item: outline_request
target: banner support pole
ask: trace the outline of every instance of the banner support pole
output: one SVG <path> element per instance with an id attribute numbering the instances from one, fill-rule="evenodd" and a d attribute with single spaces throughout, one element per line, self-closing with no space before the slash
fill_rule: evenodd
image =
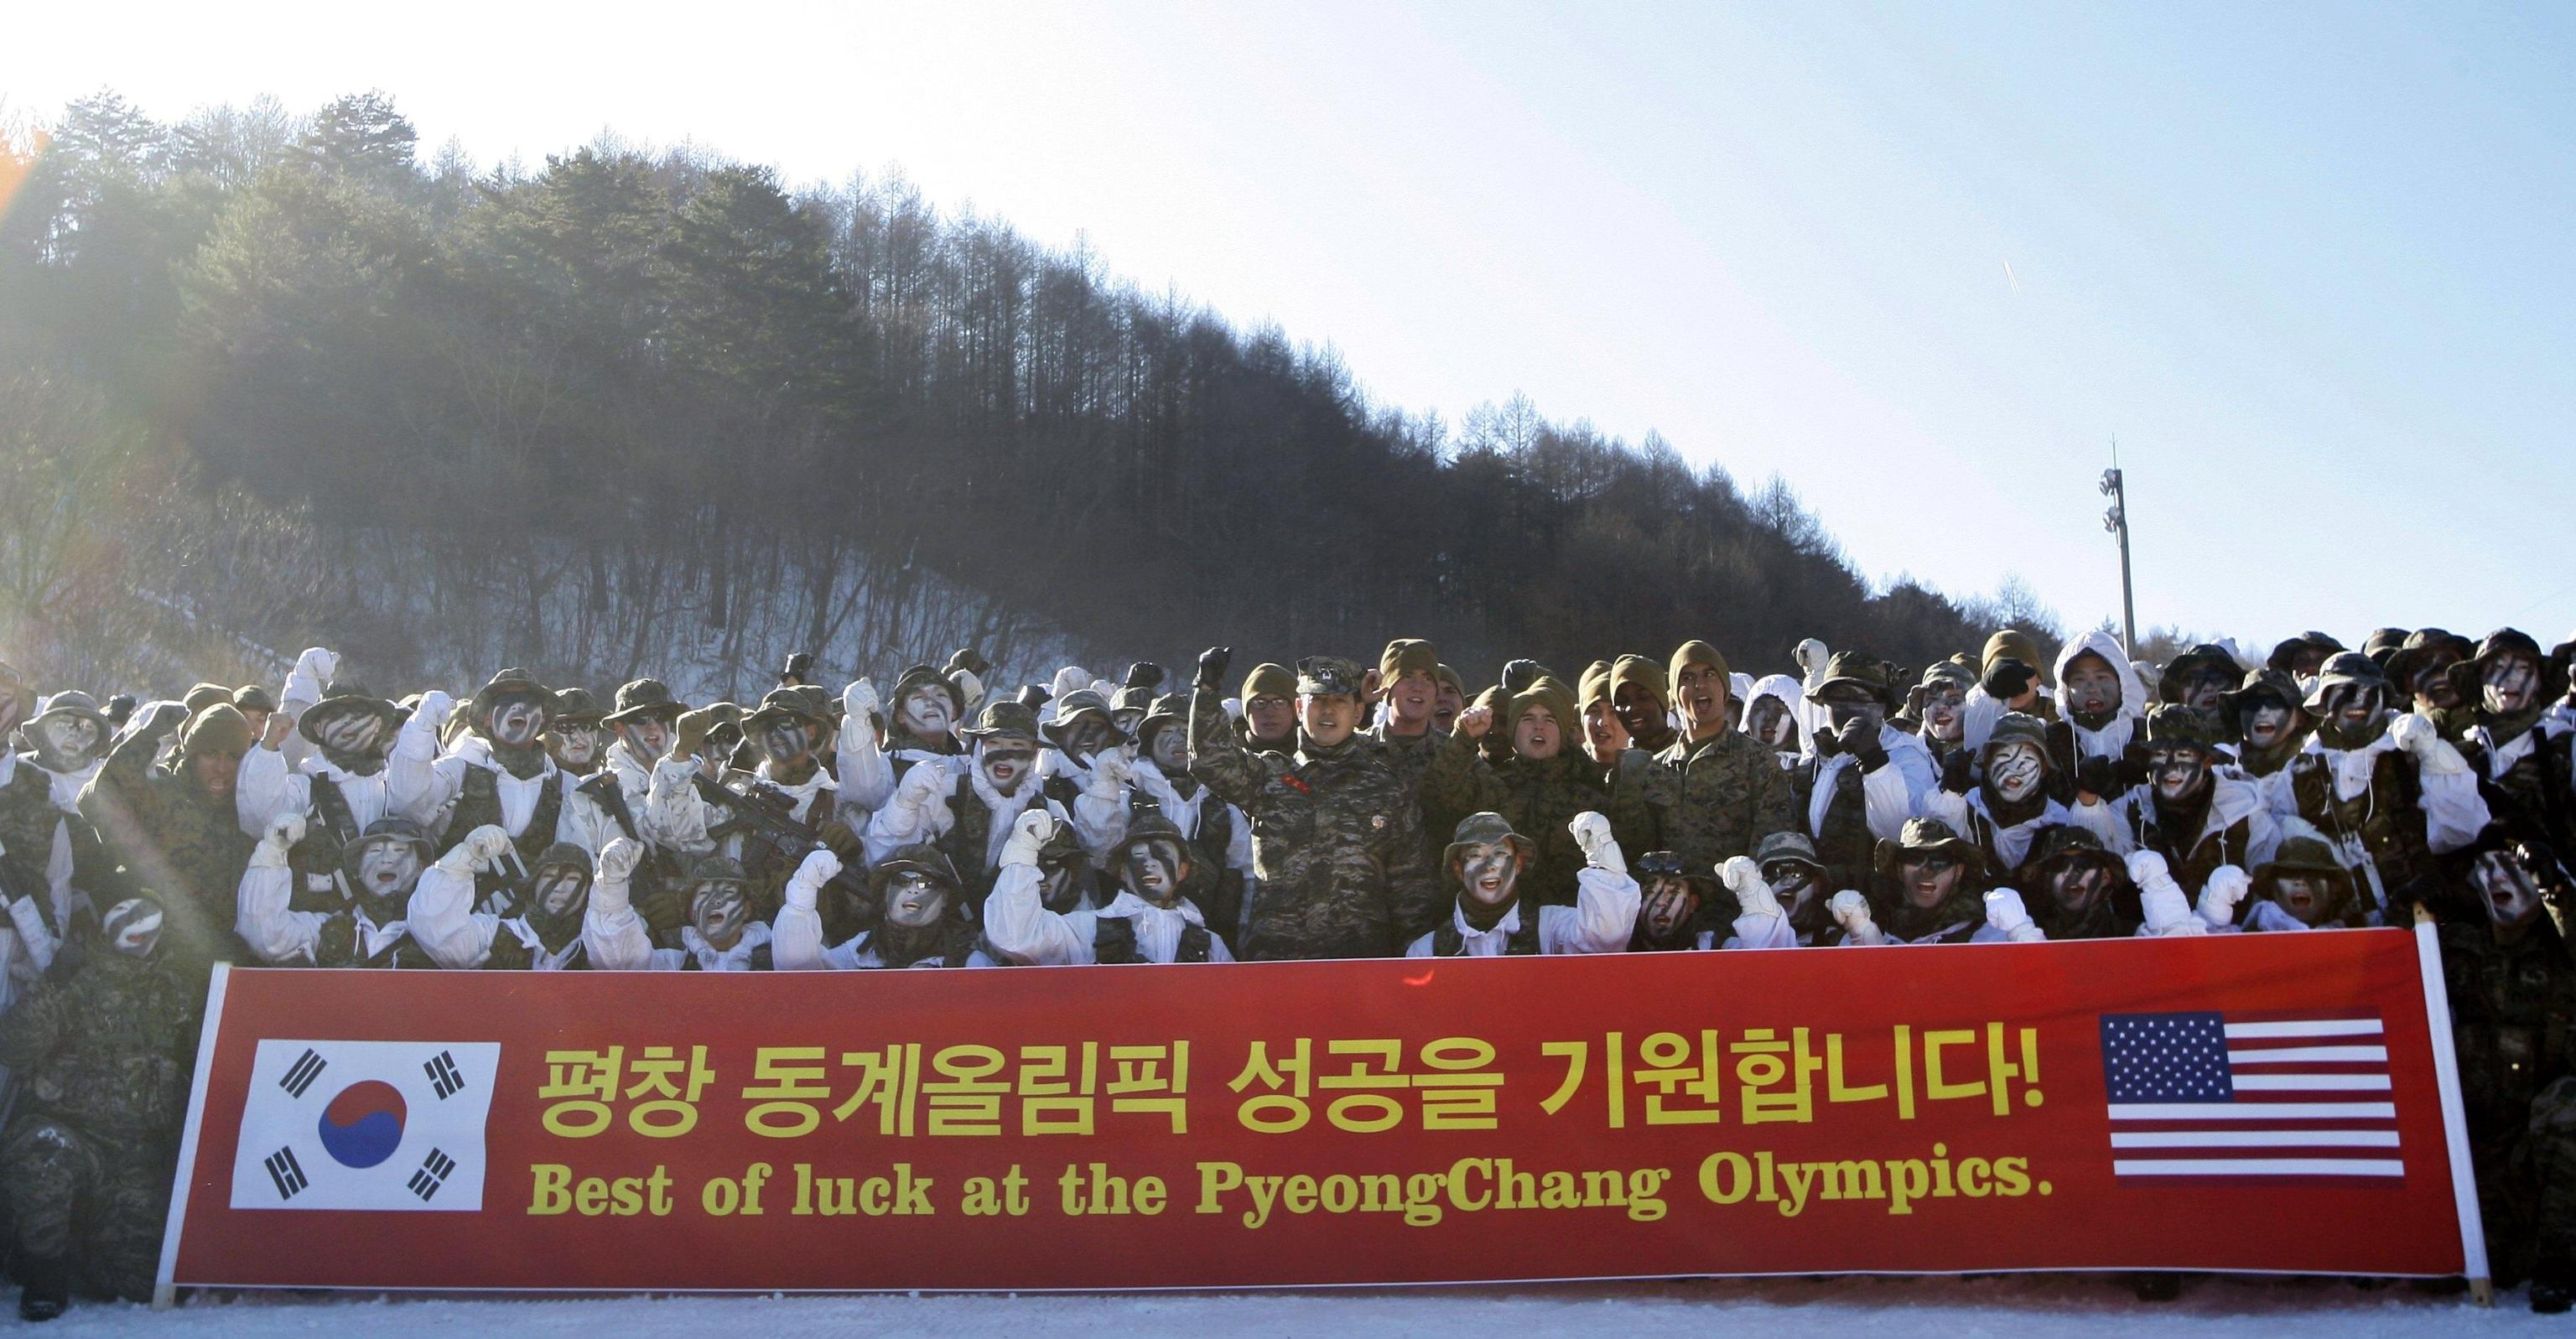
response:
<path id="1" fill-rule="evenodd" d="M 231 966 L 220 962 L 213 965 L 201 1028 L 190 1098 L 165 1226 L 164 1240 L 156 1275 L 151 1306 L 154 1311 L 168 1310 L 176 1305 L 175 1267 L 187 1203 L 193 1186 L 207 1088 Z"/>
<path id="2" fill-rule="evenodd" d="M 2418 903 L 2414 913 L 2418 959 L 2463 1253 L 2464 1270 L 2473 1302 L 2482 1307 L 2493 1307 L 2495 1298 L 2467 1133 L 2453 1034 L 2435 920 L 2430 911 Z"/>

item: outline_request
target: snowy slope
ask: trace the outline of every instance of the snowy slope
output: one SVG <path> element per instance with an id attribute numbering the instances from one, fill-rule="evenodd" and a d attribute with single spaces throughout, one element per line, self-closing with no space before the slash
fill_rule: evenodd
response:
<path id="1" fill-rule="evenodd" d="M 2148 1334 L 2226 1339 L 2362 1339 L 2576 1332 L 2576 1318 L 2532 1316 L 2518 1290 L 2483 1312 L 2460 1298 L 2423 1295 L 2404 1285 L 2366 1291 L 2340 1280 L 2193 1279 L 2177 1304 L 2141 1305 L 2119 1281 L 2094 1276 L 1972 1279 L 1803 1279 L 1241 1294 L 1155 1294 L 1015 1297 L 990 1295 L 716 1298 L 702 1297 L 481 1300 L 345 1298 L 262 1294 L 198 1298 L 166 1315 L 131 1306 L 80 1306 L 45 1332 L 66 1336 L 392 1336 L 496 1333 L 569 1339 L 674 1339 L 756 1324 L 762 1339 L 887 1335 L 1205 1339 L 1209 1336 L 1327 1336 L 1331 1339 L 1421 1339 L 1436 1335 L 1602 1335 L 1626 1339 L 1743 1334 L 1908 1339 L 1924 1336 L 2064 1336 Z"/>

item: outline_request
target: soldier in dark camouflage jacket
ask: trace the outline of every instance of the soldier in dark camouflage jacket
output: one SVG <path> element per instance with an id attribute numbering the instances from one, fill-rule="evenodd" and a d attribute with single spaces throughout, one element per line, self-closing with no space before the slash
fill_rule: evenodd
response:
<path id="1" fill-rule="evenodd" d="M 1732 856 L 1749 856 L 1762 838 L 1774 832 L 1801 829 L 1789 780 L 1770 748 L 1735 729 L 1730 672 L 1722 655 L 1706 642 L 1692 641 L 1674 652 L 1669 677 L 1684 720 L 1683 733 L 1656 759 L 1679 776 L 1680 784 L 1664 818 L 1663 844 L 1681 855 L 1687 867 L 1712 870 Z"/>
<path id="2" fill-rule="evenodd" d="M 1220 702 L 1229 649 L 1214 647 L 1203 654 L 1190 708 L 1191 773 L 1250 819 L 1258 889 L 1243 918 L 1242 958 L 1256 959 L 1392 956 L 1442 915 L 1442 891 L 1428 864 L 1417 811 L 1372 744 L 1355 737 L 1362 674 L 1350 661 L 1321 656 L 1301 662 L 1297 685 L 1301 725 L 1295 754 L 1252 753 L 1238 741 Z"/>
<path id="3" fill-rule="evenodd" d="M 239 941 L 234 933 L 237 887 L 256 841 L 241 829 L 232 791 L 238 764 L 253 742 L 246 718 L 227 703 L 210 707 L 180 727 L 181 705 L 163 701 L 147 708 L 81 795 L 78 809 L 95 827 L 130 886 L 158 900 L 169 919 L 163 950 L 203 967 L 234 959 Z M 177 730 L 181 741 L 169 767 L 152 763 L 161 741 Z"/>

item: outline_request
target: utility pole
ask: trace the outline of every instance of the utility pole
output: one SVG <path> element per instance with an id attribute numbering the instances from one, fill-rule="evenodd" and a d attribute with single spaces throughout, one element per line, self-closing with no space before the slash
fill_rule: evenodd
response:
<path id="1" fill-rule="evenodd" d="M 2105 529 L 2115 536 L 2119 548 L 2123 602 L 2124 651 L 2133 654 L 2137 643 L 2128 527 L 2123 473 L 2117 464 L 2116 438 L 2112 442 L 2113 465 L 2101 475 L 2099 490 L 2113 500 L 2104 517 Z"/>

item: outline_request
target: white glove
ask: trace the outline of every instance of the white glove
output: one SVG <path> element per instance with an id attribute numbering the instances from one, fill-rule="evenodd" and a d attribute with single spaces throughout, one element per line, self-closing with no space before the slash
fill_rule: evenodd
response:
<path id="1" fill-rule="evenodd" d="M 475 873 L 487 872 L 501 855 L 512 848 L 512 840 L 504 829 L 496 825 L 487 824 L 473 830 L 450 852 L 451 856 L 462 853 L 468 867 Z"/>
<path id="2" fill-rule="evenodd" d="M 424 693 L 416 707 L 412 720 L 421 724 L 434 737 L 441 734 L 456 705 L 455 699 L 443 690 L 432 689 Z"/>
<path id="3" fill-rule="evenodd" d="M 317 686 L 326 685 L 337 676 L 339 657 L 332 651 L 318 646 L 305 649 L 299 656 L 291 673 L 310 679 Z"/>
<path id="4" fill-rule="evenodd" d="M 961 669 L 957 672 L 953 682 L 959 691 L 964 712 L 971 714 L 978 710 L 984 699 L 986 690 L 980 678 L 971 671 Z"/>
<path id="5" fill-rule="evenodd" d="M 1862 944 L 1880 944 L 1885 942 L 1884 933 L 1875 924 L 1866 898 L 1859 891 L 1845 890 L 1835 894 L 1827 903 L 1828 911 L 1843 929 L 1851 942 Z"/>
<path id="6" fill-rule="evenodd" d="M 2167 871 L 2162 859 L 2148 852 L 2139 852 L 2129 857 L 2133 880 L 2138 886 L 2144 922 L 2141 933 L 2150 936 L 2186 936 L 2206 934 L 2208 926 L 2194 914 L 2184 892 Z M 2139 877 L 2142 857 L 2153 858 L 2153 866 L 2146 866 L 2148 877 Z"/>
<path id="7" fill-rule="evenodd" d="M 2457 775 L 2469 770 L 2465 759 L 2452 744 L 2441 738 L 2438 727 L 2426 717 L 2416 712 L 2396 716 L 2390 725 L 2389 738 L 2395 746 L 2411 754 L 2417 759 L 2420 773 L 2431 775 Z"/>
<path id="8" fill-rule="evenodd" d="M 820 889 L 841 872 L 842 864 L 838 857 L 827 848 L 819 847 L 807 854 L 787 883 L 783 894 L 788 904 L 808 910 L 815 909 Z"/>
<path id="9" fill-rule="evenodd" d="M 1052 813 L 1041 807 L 1034 805 L 1022 813 L 1014 823 L 1011 835 L 1006 841 L 997 863 L 1002 866 L 1017 865 L 1035 866 L 1040 850 L 1054 834 L 1056 823 Z"/>
<path id="10" fill-rule="evenodd" d="M 1241 699 L 1230 697 L 1221 699 L 1220 704 L 1225 714 L 1230 720 L 1239 721 L 1243 718 L 1244 711 Z"/>
<path id="11" fill-rule="evenodd" d="M 1762 876 L 1759 865 L 1749 857 L 1738 856 L 1727 859 L 1718 869 L 1720 880 L 1736 898 L 1742 915 L 1778 915 L 1781 911 L 1776 895 Z"/>
<path id="12" fill-rule="evenodd" d="M 2010 939 L 2020 941 L 2045 938 L 2031 918 L 2019 893 L 2011 888 L 1999 888 L 1984 894 L 1987 924 Z"/>
<path id="13" fill-rule="evenodd" d="M 642 844 L 630 838 L 619 836 L 606 843 L 597 856 L 595 884 L 624 883 L 630 880 L 644 853 Z"/>
<path id="14" fill-rule="evenodd" d="M 272 818 L 264 831 L 250 861 L 252 865 L 272 868 L 283 867 L 288 863 L 289 851 L 304 836 L 307 823 L 301 814 L 289 811 L 280 813 Z"/>
<path id="15" fill-rule="evenodd" d="M 1113 798 L 1122 792 L 1134 776 L 1134 766 L 1122 748 L 1105 748 L 1091 758 L 1088 791 L 1096 797 Z"/>
<path id="16" fill-rule="evenodd" d="M 1801 641 L 1793 650 L 1793 660 L 1800 668 L 1804 677 L 1811 682 L 1816 675 L 1821 673 L 1829 660 L 1828 647 L 1820 640 L 1811 637 Z"/>
<path id="17" fill-rule="evenodd" d="M 1609 820 L 1597 811 L 1583 811 L 1574 816 L 1568 824 L 1570 832 L 1591 866 L 1620 874 L 1627 873 L 1624 856 L 1615 838 Z"/>
<path id="18" fill-rule="evenodd" d="M 2197 910 L 2199 917 L 2214 929 L 2234 925 L 2234 911 L 2250 891 L 2250 879 L 2244 870 L 2232 864 L 2219 866 L 2209 876 L 2200 895 Z"/>
<path id="19" fill-rule="evenodd" d="M 841 698 L 846 720 L 864 723 L 881 710 L 882 704 L 878 691 L 869 679 L 862 677 L 847 685 Z"/>
<path id="20" fill-rule="evenodd" d="M 183 727 L 187 718 L 187 709 L 184 703 L 176 700 L 155 700 L 142 708 L 124 733 L 129 737 L 158 737 Z"/>
<path id="21" fill-rule="evenodd" d="M 2156 880 L 2170 881 L 2169 869 L 2165 858 L 2160 854 L 2151 850 L 2138 850 L 2126 856 L 2126 868 L 2132 883 L 2143 889 Z"/>
<path id="22" fill-rule="evenodd" d="M 909 811 L 917 811 L 927 806 L 937 791 L 945 773 L 926 764 L 916 764 L 905 776 L 903 782 L 897 789 L 892 801 L 896 806 Z"/>
<path id="23" fill-rule="evenodd" d="M 1091 684 L 1091 676 L 1079 666 L 1067 665 L 1057 672 L 1050 685 L 1050 701 L 1059 701 L 1071 693 L 1089 688 Z"/>

